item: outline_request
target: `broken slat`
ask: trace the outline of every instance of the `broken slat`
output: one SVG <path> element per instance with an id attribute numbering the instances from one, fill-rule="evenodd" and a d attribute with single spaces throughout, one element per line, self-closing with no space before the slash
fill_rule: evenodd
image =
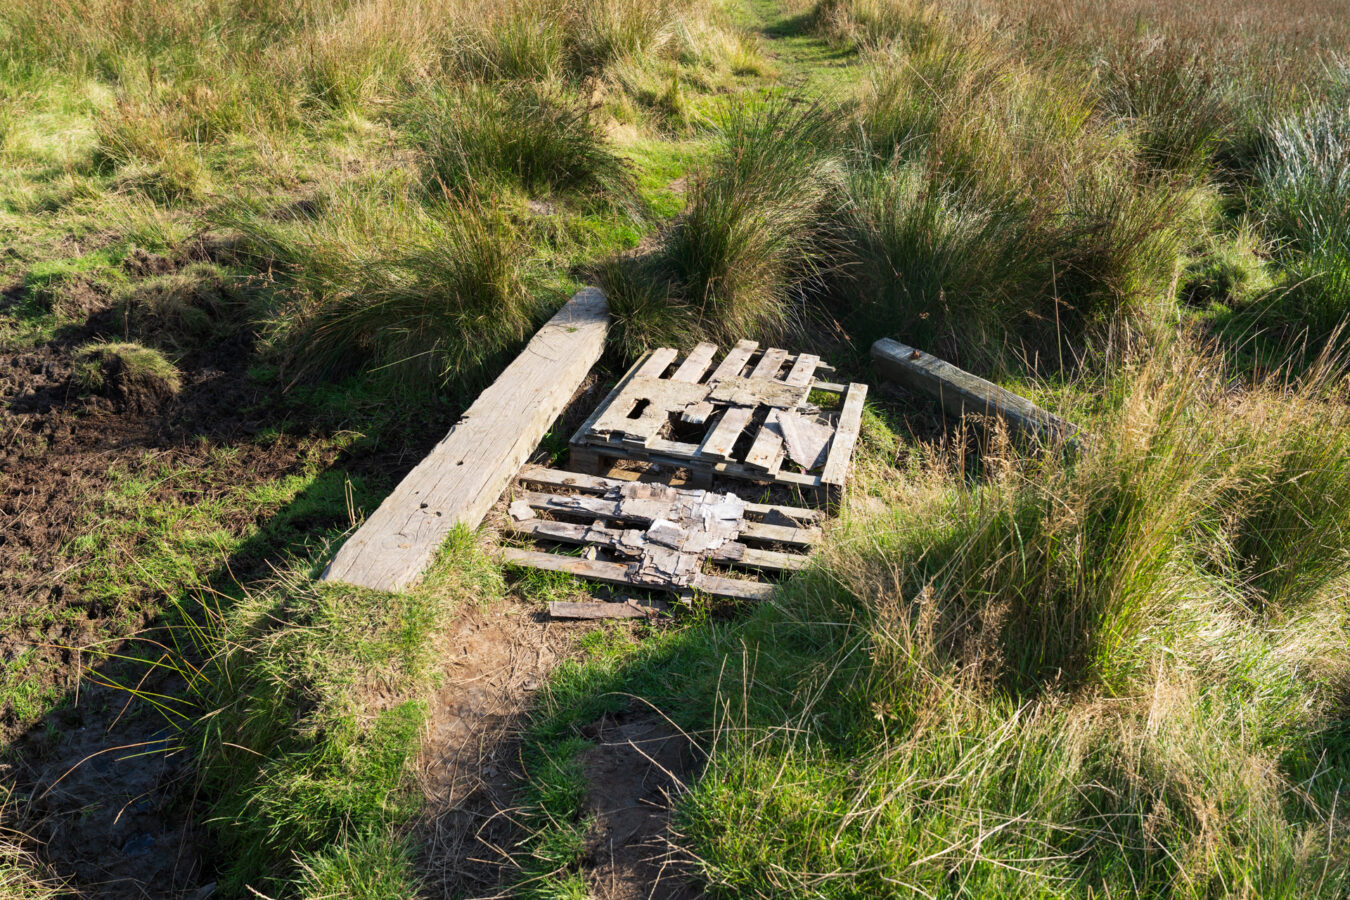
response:
<path id="1" fill-rule="evenodd" d="M 648 618 L 668 609 L 666 604 L 655 601 L 648 603 L 640 603 L 632 599 L 620 602 L 589 602 L 549 601 L 548 606 L 549 616 L 556 618 L 581 619 L 638 618 Z"/>
<path id="2" fill-rule="evenodd" d="M 501 548 L 500 557 L 503 562 L 550 571 L 563 572 L 608 583 L 632 586 L 627 565 L 515 548 Z M 700 573 L 695 576 L 690 586 L 707 594 L 734 599 L 763 600 L 772 596 L 774 586 L 765 582 L 734 579 Z"/>
<path id="3" fill-rule="evenodd" d="M 843 384 L 818 380 L 811 383 L 812 390 L 817 390 L 841 394 L 846 391 L 847 386 Z"/>
<path id="4" fill-rule="evenodd" d="M 788 385 L 783 382 L 771 379 L 728 377 L 718 382 L 708 393 L 708 400 L 734 405 L 754 407 L 759 405 L 787 409 L 797 408 L 806 401 L 810 389 L 805 386 Z"/>
<path id="5" fill-rule="evenodd" d="M 807 471 L 818 468 L 825 462 L 827 449 L 834 435 L 834 428 L 808 419 L 793 412 L 774 410 L 769 423 L 781 433 L 787 457 Z"/>
<path id="6" fill-rule="evenodd" d="M 609 489 L 631 483 L 631 480 L 596 476 L 532 465 L 526 465 L 519 474 L 519 479 L 526 483 L 569 488 L 584 492 L 603 493 Z M 775 512 L 801 522 L 817 521 L 824 516 L 823 510 L 801 507 L 773 504 L 746 503 L 746 511 L 758 515 Z"/>
<path id="7" fill-rule="evenodd" d="M 799 386 L 805 386 L 810 385 L 814 374 L 820 363 L 820 359 L 818 355 L 802 353 L 796 358 L 788 374 L 784 379 L 787 384 Z"/>
<path id="8" fill-rule="evenodd" d="M 758 341 L 742 340 L 732 349 L 714 371 L 709 379 L 709 383 L 725 378 L 739 376 L 751 356 L 758 347 Z"/>
<path id="9" fill-rule="evenodd" d="M 711 363 L 718 349 L 716 345 L 708 342 L 702 342 L 697 345 L 675 372 L 672 376 L 672 380 L 681 382 L 698 383 Z"/>
<path id="10" fill-rule="evenodd" d="M 581 444 L 594 425 L 619 397 L 626 386 L 642 371 L 652 357 L 652 352 L 648 352 L 641 357 L 624 375 L 609 392 L 601 403 L 595 408 L 570 439 L 570 449 L 573 457 L 580 457 L 585 453 L 581 449 Z"/>
<path id="11" fill-rule="evenodd" d="M 761 469 L 767 474 L 773 474 L 781 464 L 784 456 L 782 435 L 772 428 L 767 421 L 760 429 L 745 458 L 745 465 L 752 468 Z"/>
<path id="12" fill-rule="evenodd" d="M 592 496 L 563 496 L 526 491 L 522 497 L 534 508 L 560 514 L 579 516 L 596 516 L 608 520 L 648 523 L 653 520 L 646 514 L 657 507 L 644 507 L 629 501 L 614 501 Z M 771 525 L 757 522 L 747 522 L 741 529 L 740 538 L 805 546 L 816 542 L 820 536 L 820 531 L 814 528 Z"/>
<path id="13" fill-rule="evenodd" d="M 626 544 L 624 530 L 565 522 L 536 519 L 510 523 L 510 531 L 534 538 L 576 545 L 596 544 L 622 553 L 639 545 Z M 803 568 L 808 558 L 804 556 L 754 548 L 738 542 L 728 542 L 711 554 L 709 558 L 716 562 L 740 567 L 779 571 L 794 571 Z"/>
<path id="14" fill-rule="evenodd" d="M 844 403 L 821 478 L 825 485 L 842 486 L 846 479 L 853 452 L 858 436 L 867 388 L 866 384 L 852 383 L 848 386 Z"/>
<path id="15" fill-rule="evenodd" d="M 718 423 L 711 431 L 699 447 L 696 455 L 700 457 L 709 457 L 726 460 L 731 458 L 734 446 L 753 416 L 753 407 L 734 407 L 726 410 Z"/>
<path id="16" fill-rule="evenodd" d="M 669 366 L 678 357 L 678 351 L 673 348 L 657 348 L 651 352 L 636 373 L 637 377 L 659 378 Z"/>
<path id="17" fill-rule="evenodd" d="M 779 348 L 770 348 L 765 350 L 759 361 L 752 370 L 750 376 L 752 378 L 775 379 L 787 355 L 787 351 Z"/>

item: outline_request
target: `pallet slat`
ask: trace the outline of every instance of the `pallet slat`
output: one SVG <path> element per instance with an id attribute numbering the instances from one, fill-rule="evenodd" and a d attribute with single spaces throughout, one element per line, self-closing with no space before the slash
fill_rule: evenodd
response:
<path id="1" fill-rule="evenodd" d="M 770 348 L 765 350 L 759 361 L 753 368 L 749 377 L 756 378 L 775 379 L 787 355 L 787 351 L 780 348 Z"/>
<path id="2" fill-rule="evenodd" d="M 510 531 L 535 538 L 577 545 L 595 544 L 607 547 L 617 547 L 623 536 L 621 531 L 600 526 L 534 519 L 509 524 Z M 805 566 L 808 557 L 750 547 L 737 542 L 730 542 L 709 556 L 713 561 L 742 568 L 752 568 L 773 571 L 797 571 Z"/>
<path id="3" fill-rule="evenodd" d="M 506 563 L 549 571 L 563 572 L 608 583 L 633 587 L 624 564 L 574 557 L 516 548 L 500 548 L 500 559 Z M 702 592 L 733 599 L 764 600 L 772 596 L 774 586 L 764 582 L 733 579 L 700 573 L 694 577 L 691 587 Z"/>
<path id="4" fill-rule="evenodd" d="M 784 381 L 790 385 L 803 386 L 811 384 L 813 376 L 820 363 L 820 359 L 818 355 L 804 353 L 798 355 Z"/>
<path id="5" fill-rule="evenodd" d="M 671 377 L 675 381 L 698 383 L 702 378 L 718 349 L 717 345 L 707 342 L 702 342 L 697 345 Z"/>
<path id="6" fill-rule="evenodd" d="M 851 383 L 848 387 L 842 412 L 829 448 L 828 456 L 820 478 L 825 485 L 842 486 L 846 478 L 855 445 L 858 437 L 867 389 L 865 384 Z"/>
<path id="7" fill-rule="evenodd" d="M 751 356 L 758 347 L 758 341 L 742 340 L 729 352 L 710 377 L 708 381 L 714 381 L 730 377 L 739 376 Z"/>
<path id="8" fill-rule="evenodd" d="M 766 423 L 760 429 L 746 456 L 745 462 L 746 466 L 764 471 L 766 475 L 772 475 L 776 473 L 784 458 L 783 437 Z"/>
<path id="9" fill-rule="evenodd" d="M 609 478 L 553 469 L 535 465 L 526 465 L 519 474 L 519 480 L 529 483 L 557 487 L 571 488 L 583 492 L 603 493 L 613 488 L 629 484 L 627 479 Z M 753 514 L 764 515 L 774 512 L 802 522 L 816 522 L 823 518 L 824 511 L 817 509 L 776 504 L 746 503 L 746 510 Z"/>
<path id="10" fill-rule="evenodd" d="M 754 410 L 748 407 L 735 407 L 725 410 L 721 419 L 698 448 L 696 457 L 712 457 L 724 461 L 730 459 L 734 447 L 741 434 L 752 418 Z"/>

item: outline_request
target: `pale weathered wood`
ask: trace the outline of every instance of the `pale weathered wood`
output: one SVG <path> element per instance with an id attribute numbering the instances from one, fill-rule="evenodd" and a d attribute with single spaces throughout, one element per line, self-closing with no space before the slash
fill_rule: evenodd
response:
<path id="1" fill-rule="evenodd" d="M 749 359 L 759 345 L 756 341 L 742 340 L 733 348 L 716 368 L 709 379 L 710 382 L 740 375 Z"/>
<path id="2" fill-rule="evenodd" d="M 796 357 L 788 374 L 783 380 L 789 385 L 806 386 L 810 384 L 814 374 L 820 366 L 820 359 L 817 355 L 803 353 Z"/>
<path id="3" fill-rule="evenodd" d="M 520 495 L 531 507 L 558 514 L 601 518 L 606 520 L 627 521 L 649 524 L 652 520 L 648 510 L 638 505 L 595 496 L 579 495 L 569 496 L 526 491 Z M 812 544 L 819 540 L 821 532 L 814 528 L 771 525 L 759 522 L 746 522 L 739 533 L 741 538 L 803 546 Z"/>
<path id="4" fill-rule="evenodd" d="M 745 458 L 745 465 L 750 468 L 761 469 L 767 474 L 775 474 L 784 459 L 783 436 L 766 421 L 757 434 Z M 770 418 L 776 411 L 771 410 Z"/>
<path id="5" fill-rule="evenodd" d="M 573 619 L 648 618 L 668 609 L 666 604 L 654 601 L 644 604 L 632 599 L 620 602 L 588 602 L 550 601 L 547 606 L 551 617 Z"/>
<path id="6" fill-rule="evenodd" d="M 457 525 L 476 527 L 539 442 L 602 353 L 609 325 L 608 307 L 602 291 L 589 287 L 577 293 L 538 331 L 521 353 L 477 399 L 438 445 L 407 476 L 339 550 L 321 578 L 385 590 L 400 590 L 414 583 L 434 557 L 448 532 Z"/>
<path id="7" fill-rule="evenodd" d="M 821 477 L 823 484 L 840 488 L 845 482 L 858 436 L 868 386 L 860 383 L 851 383 L 846 392 L 844 405 L 829 448 L 828 455 Z"/>
<path id="8" fill-rule="evenodd" d="M 624 479 L 612 477 L 603 477 L 549 468 L 532 464 L 524 466 L 519 475 L 520 480 L 527 483 L 559 487 L 571 488 L 577 491 L 602 494 L 612 488 L 631 483 L 634 479 Z M 746 512 L 762 516 L 774 512 L 802 522 L 817 522 L 825 515 L 821 509 L 770 504 L 746 503 Z"/>
<path id="9" fill-rule="evenodd" d="M 703 342 L 698 344 L 678 368 L 672 376 L 672 380 L 694 383 L 700 382 L 718 349 L 716 345 L 708 342 Z"/>
<path id="10" fill-rule="evenodd" d="M 750 373 L 750 378 L 775 379 L 787 355 L 787 351 L 779 348 L 770 348 L 765 350 L 760 359 Z"/>
<path id="11" fill-rule="evenodd" d="M 678 351 L 673 348 L 657 348 L 649 353 L 635 374 L 639 377 L 658 379 L 678 356 Z"/>
<path id="12" fill-rule="evenodd" d="M 720 421 L 713 428 L 697 451 L 697 456 L 726 460 L 731 458 L 734 446 L 753 416 L 753 407 L 731 407 L 724 412 Z"/>
<path id="13" fill-rule="evenodd" d="M 880 373 L 897 384 L 936 399 L 946 412 L 959 416 L 967 413 L 1003 419 L 1017 432 L 1035 438 L 1067 438 L 1077 433 L 1077 428 L 1070 423 L 1038 407 L 1031 401 L 935 357 L 890 339 L 883 338 L 872 345 L 871 354 Z"/>
<path id="14" fill-rule="evenodd" d="M 639 543 L 626 543 L 624 529 L 534 518 L 509 523 L 508 527 L 513 532 L 534 538 L 576 545 L 592 544 L 620 551 L 641 547 Z M 776 571 L 801 569 L 807 562 L 806 556 L 754 548 L 734 541 L 722 545 L 710 554 L 709 560 L 739 567 Z"/>
<path id="15" fill-rule="evenodd" d="M 515 548 L 501 548 L 500 557 L 503 562 L 550 571 L 563 572 L 608 583 L 632 586 L 627 565 Z M 704 593 L 736 599 L 763 600 L 771 597 L 775 586 L 764 582 L 734 579 L 700 573 L 695 576 L 691 587 Z"/>

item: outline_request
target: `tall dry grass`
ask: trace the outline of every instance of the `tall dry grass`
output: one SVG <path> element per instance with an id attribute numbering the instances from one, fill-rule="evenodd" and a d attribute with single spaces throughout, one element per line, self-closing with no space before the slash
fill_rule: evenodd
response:
<path id="1" fill-rule="evenodd" d="M 990 477 L 978 485 L 954 477 L 965 461 L 936 453 L 927 467 L 871 484 L 884 503 L 851 508 L 814 574 L 799 581 L 749 627 L 744 660 L 724 675 L 718 735 L 706 772 L 683 805 L 681 821 L 702 873 L 719 888 L 745 896 L 1099 897 L 1338 897 L 1350 886 L 1350 835 L 1341 804 L 1350 776 L 1350 739 L 1345 702 L 1350 676 L 1350 474 L 1344 465 L 1350 428 L 1343 364 L 1328 364 L 1302 381 L 1278 380 L 1235 391 L 1220 361 L 1187 351 L 1151 355 L 1125 373 L 1119 408 L 1090 423 L 1093 438 L 1079 456 L 1052 454 L 1030 461 L 996 445 L 982 464 Z"/>

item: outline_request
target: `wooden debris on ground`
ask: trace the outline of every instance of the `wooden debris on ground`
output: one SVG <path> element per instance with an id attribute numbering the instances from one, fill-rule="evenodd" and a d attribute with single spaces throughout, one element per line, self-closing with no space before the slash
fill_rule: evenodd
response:
<path id="1" fill-rule="evenodd" d="M 826 500 L 836 500 L 846 479 L 861 419 L 867 386 L 859 383 L 844 385 L 817 380 L 816 374 L 831 371 L 813 354 L 790 354 L 781 348 L 760 349 L 755 341 L 741 341 L 714 367 L 718 347 L 701 342 L 682 360 L 673 348 L 657 348 L 640 359 L 570 439 L 573 467 L 598 475 L 604 460 L 626 459 L 669 464 L 685 468 L 706 485 L 717 475 L 796 487 Z M 839 394 L 838 407 L 822 411 L 810 402 L 813 389 Z"/>
<path id="2" fill-rule="evenodd" d="M 1029 400 L 936 357 L 890 339 L 883 338 L 873 344 L 871 354 L 877 369 L 887 380 L 935 399 L 944 410 L 958 417 L 968 414 L 991 417 L 1006 422 L 1016 434 L 1036 439 L 1073 439 L 1078 433 L 1076 426 L 1037 406 Z"/>
<path id="3" fill-rule="evenodd" d="M 476 528 L 550 427 L 601 355 L 605 344 L 609 321 L 608 306 L 602 291 L 589 287 L 577 293 L 536 333 L 519 355 L 462 415 L 446 436 L 404 479 L 337 552 L 321 578 L 382 590 L 401 590 L 415 583 L 434 557 L 450 530 L 458 524 Z"/>
<path id="4" fill-rule="evenodd" d="M 506 527 L 515 534 L 539 541 L 584 547 L 595 553 L 589 558 L 506 547 L 502 559 L 519 565 L 570 573 L 604 582 L 684 594 L 690 589 L 737 599 L 764 599 L 773 588 L 768 582 L 718 575 L 706 571 L 708 564 L 758 572 L 781 573 L 803 568 L 811 545 L 818 540 L 821 510 L 747 502 L 734 494 L 601 477 L 526 465 L 518 478 L 523 485 L 569 489 L 572 493 L 549 493 L 522 489 L 510 506 L 527 505 L 534 515 L 522 518 L 512 515 Z"/>
<path id="5" fill-rule="evenodd" d="M 548 605 L 549 615 L 555 618 L 586 619 L 621 618 L 642 619 L 653 617 L 668 609 L 668 605 L 657 601 L 641 602 L 635 599 L 630 598 L 625 600 L 609 602 L 601 601 L 580 602 L 564 601 L 550 601 Z"/>

